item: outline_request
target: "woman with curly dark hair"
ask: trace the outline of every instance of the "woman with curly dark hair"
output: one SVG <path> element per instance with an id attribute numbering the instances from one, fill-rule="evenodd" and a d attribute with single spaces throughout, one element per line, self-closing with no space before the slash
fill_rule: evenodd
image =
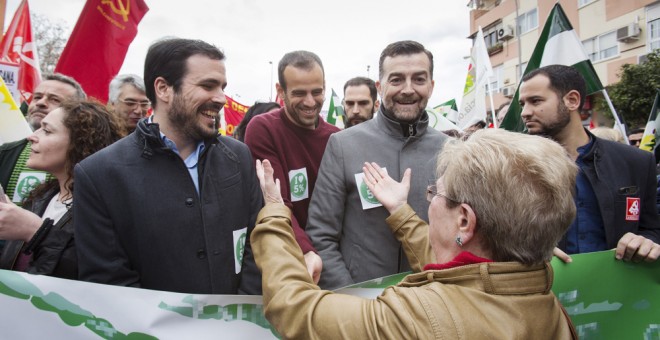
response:
<path id="1" fill-rule="evenodd" d="M 0 268 L 71 279 L 77 279 L 77 259 L 74 242 L 72 213 L 71 208 L 73 203 L 74 167 L 80 161 L 103 148 L 113 143 L 124 135 L 121 123 L 104 105 L 94 101 L 71 101 L 52 111 L 42 120 L 41 127 L 28 138 L 32 144 L 30 156 L 27 162 L 28 167 L 49 172 L 54 178 L 35 188 L 23 203 L 23 209 L 8 201 L 4 195 L 0 198 L 0 239 L 11 240 L 5 247 L 0 258 Z"/>

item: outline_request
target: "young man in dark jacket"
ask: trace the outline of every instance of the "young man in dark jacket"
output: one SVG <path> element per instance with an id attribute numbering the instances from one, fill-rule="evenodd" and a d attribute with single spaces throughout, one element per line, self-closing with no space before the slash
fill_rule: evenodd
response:
<path id="1" fill-rule="evenodd" d="M 523 108 L 521 115 L 530 134 L 543 135 L 557 141 L 580 168 L 576 183 L 576 199 L 577 217 L 560 242 L 555 254 L 568 261 L 568 254 L 592 252 L 616 248 L 616 259 L 656 261 L 660 254 L 660 223 L 655 203 L 656 197 L 656 185 L 655 162 L 653 154 L 616 142 L 604 140 L 594 136 L 583 127 L 579 115 L 586 97 L 586 82 L 575 68 L 561 65 L 548 65 L 523 76 L 519 97 L 520 103 Z"/>
<path id="2" fill-rule="evenodd" d="M 231 138 L 218 136 L 217 127 L 219 112 L 227 101 L 223 91 L 227 83 L 223 53 L 215 47 L 202 41 L 179 39 L 168 39 L 154 43 L 147 53 L 144 76 L 147 96 L 153 105 L 154 115 L 139 122 L 135 132 L 79 164 L 75 171 L 76 178 L 74 219 L 81 279 L 87 281 L 168 291 L 205 294 L 261 293 L 261 280 L 253 259 L 249 240 L 262 200 L 250 152 L 245 145 Z"/>

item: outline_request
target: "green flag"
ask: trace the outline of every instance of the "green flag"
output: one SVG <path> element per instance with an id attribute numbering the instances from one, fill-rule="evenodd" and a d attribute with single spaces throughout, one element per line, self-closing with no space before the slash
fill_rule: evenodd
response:
<path id="1" fill-rule="evenodd" d="M 436 126 L 431 126 L 438 129 L 445 130 L 455 129 L 456 130 L 460 130 L 456 125 L 457 120 L 459 115 L 458 110 L 455 99 L 452 99 L 436 106 L 430 111 L 435 119 Z M 438 124 L 443 123 L 448 120 L 448 124 Z M 444 119 L 440 118 L 441 115 Z M 426 111 L 429 112 L 429 110 Z"/>
<path id="2" fill-rule="evenodd" d="M 583 75 L 587 85 L 587 93 L 591 94 L 602 90 L 603 87 L 580 40 L 558 2 L 551 11 L 529 61 L 525 69 L 524 74 L 544 66 L 555 64 L 573 66 Z M 519 84 L 508 111 L 500 127 L 512 131 L 523 131 L 525 126 L 521 118 L 521 107 L 518 103 L 520 83 Z"/>
<path id="3" fill-rule="evenodd" d="M 458 111 L 455 99 L 452 99 L 445 102 L 434 107 L 434 110 L 437 110 L 442 113 L 446 116 L 446 111 L 450 109 L 456 111 Z"/>
<path id="4" fill-rule="evenodd" d="M 329 124 L 334 125 L 340 128 L 344 129 L 344 122 L 345 116 L 341 102 L 338 97 L 333 88 L 332 90 L 332 94 L 330 102 L 327 116 L 326 120 Z"/>
<path id="5" fill-rule="evenodd" d="M 648 151 L 653 152 L 657 144 L 657 142 L 660 138 L 660 120 L 657 119 L 658 114 L 658 110 L 660 110 L 660 89 L 657 89 L 657 91 L 652 109 L 647 123 L 645 129 L 640 145 L 640 149 Z"/>

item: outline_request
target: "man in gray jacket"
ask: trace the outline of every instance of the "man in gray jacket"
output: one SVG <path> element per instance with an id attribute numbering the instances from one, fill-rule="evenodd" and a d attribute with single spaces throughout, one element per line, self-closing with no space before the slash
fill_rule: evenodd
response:
<path id="1" fill-rule="evenodd" d="M 357 126 L 332 135 L 324 153 L 315 190 L 310 204 L 307 231 L 323 261 L 323 269 L 319 283 L 322 288 L 334 289 L 358 282 L 410 270 L 400 245 L 385 222 L 389 214 L 368 190 L 362 178 L 362 168 L 365 162 L 375 162 L 385 168 L 391 177 L 400 180 L 406 168 L 412 169 L 411 192 L 408 202 L 423 220 L 427 220 L 428 203 L 422 194 L 428 185 L 434 182 L 435 158 L 448 137 L 428 126 L 428 116 L 425 109 L 433 89 L 433 56 L 423 45 L 413 41 L 402 41 L 388 45 L 381 54 L 379 64 L 379 80 L 376 84 L 382 100 L 380 109 L 375 118 Z"/>

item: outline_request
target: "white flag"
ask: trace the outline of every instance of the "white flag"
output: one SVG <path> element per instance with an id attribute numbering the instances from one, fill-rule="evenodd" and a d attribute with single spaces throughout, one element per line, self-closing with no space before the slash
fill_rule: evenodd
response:
<path id="1" fill-rule="evenodd" d="M 464 93 L 456 124 L 459 128 L 464 129 L 480 121 L 486 121 L 487 114 L 486 107 L 486 93 L 485 86 L 488 80 L 493 74 L 481 27 L 479 29 L 471 53 Z"/>

